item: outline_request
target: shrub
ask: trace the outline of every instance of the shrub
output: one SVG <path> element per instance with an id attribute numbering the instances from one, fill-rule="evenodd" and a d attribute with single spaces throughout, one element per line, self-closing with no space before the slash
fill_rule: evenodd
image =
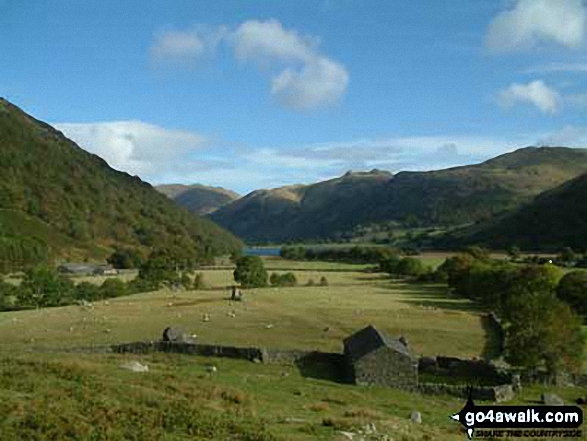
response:
<path id="1" fill-rule="evenodd" d="M 105 299 L 123 296 L 128 294 L 128 289 L 127 285 L 120 279 L 115 278 L 105 280 L 99 289 L 101 299 Z"/>
<path id="2" fill-rule="evenodd" d="M 94 301 L 100 298 L 100 290 L 98 286 L 89 282 L 83 282 L 76 285 L 74 292 L 74 296 L 76 300 Z"/>
<path id="3" fill-rule="evenodd" d="M 306 286 L 311 287 L 315 285 L 315 281 L 311 278 L 307 280 Z"/>
<path id="4" fill-rule="evenodd" d="M 396 270 L 398 275 L 409 276 L 418 276 L 422 274 L 426 271 L 426 268 L 422 261 L 414 258 L 407 257 L 402 259 L 398 262 Z"/>
<path id="5" fill-rule="evenodd" d="M 290 272 L 282 274 L 272 273 L 270 279 L 271 285 L 275 286 L 292 287 L 297 285 L 297 280 L 295 274 Z"/>
<path id="6" fill-rule="evenodd" d="M 325 276 L 320 277 L 319 286 L 327 286 L 330 284 Z"/>
<path id="7" fill-rule="evenodd" d="M 9 310 L 17 294 L 17 287 L 9 283 L 0 280 L 0 311 Z"/>

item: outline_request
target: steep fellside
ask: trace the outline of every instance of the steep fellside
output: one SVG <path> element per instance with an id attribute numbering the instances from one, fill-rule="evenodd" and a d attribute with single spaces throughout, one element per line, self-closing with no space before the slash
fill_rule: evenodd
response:
<path id="1" fill-rule="evenodd" d="M 559 251 L 564 247 L 571 247 L 577 250 L 587 250 L 587 178 L 586 174 L 565 183 L 552 190 L 542 193 L 531 202 L 512 213 L 488 225 L 482 225 L 477 228 L 477 232 L 469 233 L 465 231 L 456 236 L 454 243 L 462 244 L 467 243 L 477 243 L 496 248 L 504 248 L 510 246 L 517 246 L 526 250 Z"/>
<path id="2" fill-rule="evenodd" d="M 188 211 L 199 214 L 209 214 L 239 198 L 240 195 L 230 190 L 218 187 L 205 186 L 197 184 L 192 185 L 171 184 L 156 186 L 157 190 L 187 209 Z"/>
<path id="3" fill-rule="evenodd" d="M 348 173 L 339 178 L 306 186 L 287 187 L 279 189 L 256 191 L 212 213 L 212 219 L 249 241 L 276 241 L 335 238 L 357 226 L 380 222 L 395 221 L 405 225 L 434 226 L 452 226 L 483 221 L 505 212 L 513 210 L 537 195 L 587 171 L 587 151 L 581 149 L 528 147 L 495 158 L 480 164 L 427 172 L 401 172 L 395 175 L 377 170 L 366 173 Z"/>
<path id="4" fill-rule="evenodd" d="M 78 251 L 75 255 L 95 256 L 95 246 L 100 247 L 104 251 L 113 246 L 125 245 L 146 248 L 163 244 L 169 241 L 179 242 L 209 254 L 225 253 L 240 246 L 240 242 L 233 236 L 210 221 L 189 213 L 136 177 L 112 169 L 102 159 L 83 150 L 51 126 L 36 120 L 5 100 L 0 99 L 0 234 L 31 236 L 37 235 L 49 245 L 55 254 L 68 255 L 74 247 Z M 37 224 L 39 228 L 30 227 Z"/>

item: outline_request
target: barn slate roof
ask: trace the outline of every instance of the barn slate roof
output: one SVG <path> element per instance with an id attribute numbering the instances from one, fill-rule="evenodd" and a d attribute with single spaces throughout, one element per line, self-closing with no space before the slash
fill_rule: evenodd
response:
<path id="1" fill-rule="evenodd" d="M 357 360 L 366 355 L 384 346 L 411 358 L 414 358 L 407 346 L 397 339 L 390 338 L 382 332 L 376 329 L 372 324 L 365 328 L 355 333 L 343 340 L 345 352 L 353 361 Z"/>

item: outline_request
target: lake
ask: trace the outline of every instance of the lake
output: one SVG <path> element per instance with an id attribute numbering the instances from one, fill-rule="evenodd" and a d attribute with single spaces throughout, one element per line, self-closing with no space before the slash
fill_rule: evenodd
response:
<path id="1" fill-rule="evenodd" d="M 266 256 L 279 256 L 280 254 L 281 247 L 248 247 L 243 250 L 243 255 Z"/>

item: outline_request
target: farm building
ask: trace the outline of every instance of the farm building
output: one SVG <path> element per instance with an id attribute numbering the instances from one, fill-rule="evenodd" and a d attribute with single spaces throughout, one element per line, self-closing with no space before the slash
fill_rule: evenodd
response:
<path id="1" fill-rule="evenodd" d="M 404 339 L 391 339 L 371 325 L 349 336 L 344 341 L 344 354 L 356 384 L 363 385 L 373 385 L 409 389 L 417 387 L 418 381 L 418 361 L 411 353 Z"/>
<path id="2" fill-rule="evenodd" d="M 70 275 L 86 276 L 95 275 L 114 275 L 118 274 L 118 271 L 109 265 L 102 265 L 87 263 L 64 263 L 57 268 L 59 272 Z"/>

